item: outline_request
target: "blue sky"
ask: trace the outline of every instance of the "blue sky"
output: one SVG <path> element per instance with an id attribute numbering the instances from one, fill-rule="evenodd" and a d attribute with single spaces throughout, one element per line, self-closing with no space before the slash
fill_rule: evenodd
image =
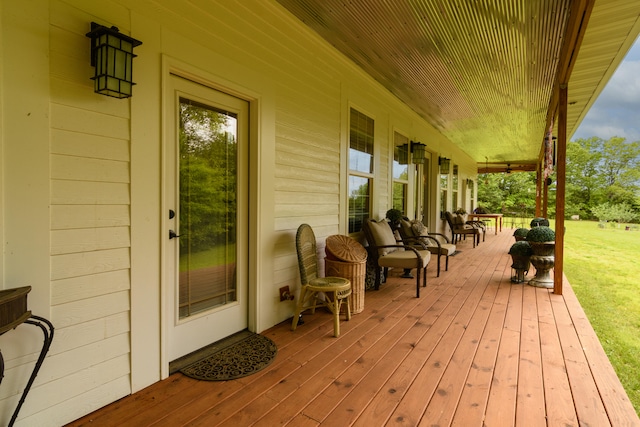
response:
<path id="1" fill-rule="evenodd" d="M 596 136 L 606 140 L 614 136 L 624 137 L 628 142 L 640 141 L 640 37 L 631 49 L 593 105 L 571 139 L 586 138 Z"/>

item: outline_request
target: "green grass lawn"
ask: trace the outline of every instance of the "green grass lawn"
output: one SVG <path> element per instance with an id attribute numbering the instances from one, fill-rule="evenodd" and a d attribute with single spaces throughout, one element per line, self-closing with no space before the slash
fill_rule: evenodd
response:
<path id="1" fill-rule="evenodd" d="M 223 244 L 215 246 L 209 250 L 191 253 L 189 256 L 181 256 L 179 261 L 180 271 L 195 270 L 203 268 L 218 266 L 230 262 L 235 262 L 233 255 L 235 251 L 235 244 L 231 244 L 228 248 Z"/>
<path id="2" fill-rule="evenodd" d="M 619 227 L 608 225 L 601 229 L 596 221 L 566 221 L 564 271 L 601 342 L 624 387 L 636 410 L 640 415 L 640 234 L 639 230 L 626 231 L 624 226 Z"/>

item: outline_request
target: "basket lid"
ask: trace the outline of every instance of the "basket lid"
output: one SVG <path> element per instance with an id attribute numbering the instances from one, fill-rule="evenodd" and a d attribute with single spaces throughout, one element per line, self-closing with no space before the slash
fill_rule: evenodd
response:
<path id="1" fill-rule="evenodd" d="M 325 251 L 328 257 L 331 257 L 341 261 L 350 262 L 364 262 L 367 258 L 367 251 L 361 244 L 354 239 L 350 237 L 342 235 L 331 235 L 326 238 L 326 242 Z"/>

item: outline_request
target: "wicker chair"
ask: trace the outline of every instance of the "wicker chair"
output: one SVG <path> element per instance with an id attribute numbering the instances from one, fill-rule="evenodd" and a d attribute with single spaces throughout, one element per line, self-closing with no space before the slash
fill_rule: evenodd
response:
<path id="1" fill-rule="evenodd" d="M 341 277 L 318 277 L 318 270 L 317 245 L 315 235 L 311 227 L 307 224 L 303 224 L 298 227 L 296 238 L 296 246 L 301 282 L 301 290 L 292 323 L 292 330 L 296 329 L 301 313 L 309 308 L 313 314 L 317 307 L 326 307 L 334 316 L 334 336 L 338 337 L 340 333 L 339 317 L 342 303 L 345 302 L 346 310 L 346 320 L 350 320 L 351 316 L 349 297 L 351 293 L 351 284 L 349 280 Z"/>
<path id="2" fill-rule="evenodd" d="M 424 248 L 430 251 L 432 255 L 438 255 L 437 274 L 439 278 L 441 267 L 441 257 L 446 256 L 445 271 L 448 271 L 449 256 L 453 255 L 456 251 L 456 245 L 451 243 L 447 237 L 440 233 L 428 233 L 426 227 L 419 221 L 410 221 L 406 216 L 400 220 L 400 226 L 399 231 L 404 244 L 409 244 L 417 248 Z"/>
<path id="3" fill-rule="evenodd" d="M 417 272 L 416 277 L 416 297 L 420 297 L 420 279 L 422 274 L 423 280 L 423 287 L 426 287 L 426 269 L 430 260 L 431 252 L 425 249 L 419 250 L 411 246 L 397 242 L 391 229 L 385 219 L 379 222 L 372 219 L 367 219 L 363 225 L 363 230 L 370 249 L 370 255 L 375 261 L 375 290 L 379 289 L 381 278 L 381 268 L 387 269 L 392 268 L 411 269 L 416 268 Z"/>
<path id="4" fill-rule="evenodd" d="M 451 240 L 453 244 L 457 244 L 459 237 L 466 237 L 466 235 L 471 235 L 473 238 L 473 247 L 480 243 L 480 229 L 468 224 L 463 223 L 459 223 L 454 217 L 453 213 L 446 211 L 445 216 L 446 220 L 451 230 L 452 236 Z"/>

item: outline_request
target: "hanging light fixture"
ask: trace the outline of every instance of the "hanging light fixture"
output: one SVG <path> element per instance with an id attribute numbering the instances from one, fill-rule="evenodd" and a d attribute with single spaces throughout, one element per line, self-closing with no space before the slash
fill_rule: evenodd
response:
<path id="1" fill-rule="evenodd" d="M 450 171 L 450 159 L 449 159 L 445 157 L 439 157 L 438 162 L 439 164 L 440 174 L 448 174 Z"/>
<path id="2" fill-rule="evenodd" d="M 417 164 L 424 163 L 426 155 L 426 145 L 419 142 L 412 141 L 410 142 L 411 148 L 411 155 L 412 153 L 411 159 L 412 163 Z"/>
<path id="3" fill-rule="evenodd" d="M 94 81 L 94 92 L 117 98 L 127 98 L 132 96 L 132 88 L 135 83 L 132 80 L 132 67 L 134 55 L 133 48 L 142 44 L 142 42 L 120 33 L 118 27 L 107 28 L 92 21 L 90 32 L 85 35 L 91 39 L 91 65 L 95 67 Z"/>

